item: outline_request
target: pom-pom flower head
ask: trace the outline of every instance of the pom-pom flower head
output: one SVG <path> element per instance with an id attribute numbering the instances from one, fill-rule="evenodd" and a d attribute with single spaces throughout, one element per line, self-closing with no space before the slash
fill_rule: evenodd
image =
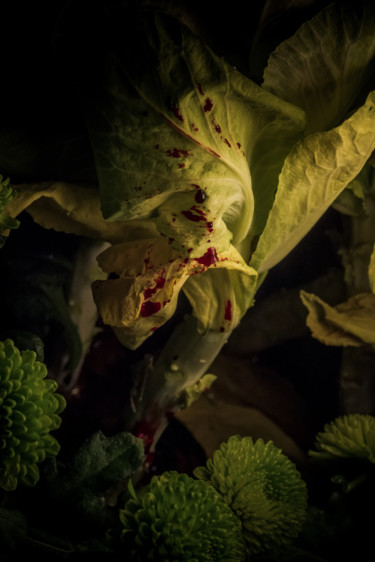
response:
<path id="1" fill-rule="evenodd" d="M 7 491 L 15 490 L 19 482 L 31 486 L 35 485 L 39 479 L 39 470 L 37 464 L 41 462 L 47 457 L 55 456 L 59 450 L 59 444 L 49 432 L 58 428 L 61 422 L 59 415 L 65 406 L 65 400 L 61 395 L 54 393 L 57 387 L 57 382 L 46 378 L 47 370 L 44 364 L 36 360 L 36 353 L 28 350 L 20 352 L 11 339 L 0 342 L 0 486 Z"/>
<path id="2" fill-rule="evenodd" d="M 186 475 L 171 471 L 152 478 L 149 487 L 138 497 L 130 485 L 132 497 L 127 503 L 125 509 L 120 511 L 120 518 L 123 525 L 122 539 L 126 544 L 131 560 L 142 561 L 148 559 L 156 561 L 176 560 L 191 562 L 198 562 L 223 560 L 237 562 L 244 560 L 245 549 L 238 520 L 220 495 L 211 487 Z"/>
<path id="3" fill-rule="evenodd" d="M 355 458 L 367 460 L 375 464 L 375 417 L 364 414 L 351 414 L 342 416 L 325 425 L 324 430 L 317 434 L 315 445 L 316 451 L 310 451 L 308 455 L 318 460 L 335 460 L 345 458 Z"/>
<path id="4" fill-rule="evenodd" d="M 206 481 L 219 491 L 242 523 L 242 533 L 246 542 L 248 555 L 277 553 L 296 538 L 301 529 L 307 505 L 307 491 L 306 486 L 295 466 L 271 441 L 265 444 L 261 438 L 254 443 L 251 437 L 242 437 L 235 435 L 222 445 L 207 462 L 207 467 L 200 467 L 194 470 L 194 475 Z"/>

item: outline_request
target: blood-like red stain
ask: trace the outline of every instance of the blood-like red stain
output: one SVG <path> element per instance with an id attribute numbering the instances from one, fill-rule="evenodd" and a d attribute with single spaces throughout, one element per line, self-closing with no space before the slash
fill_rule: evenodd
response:
<path id="1" fill-rule="evenodd" d="M 207 267 L 211 266 L 212 265 L 218 261 L 218 258 L 215 247 L 211 247 L 209 248 L 208 248 L 204 255 L 199 258 L 196 258 L 199 264 L 203 265 Z"/>
<path id="2" fill-rule="evenodd" d="M 148 423 L 142 420 L 137 422 L 133 428 L 132 433 L 138 438 L 143 440 L 147 449 L 152 443 L 154 438 L 155 432 L 154 428 Z"/>
<path id="3" fill-rule="evenodd" d="M 215 117 L 212 121 L 213 124 L 216 132 L 220 134 L 222 130 L 221 129 L 220 125 L 216 123 L 215 119 Z"/>
<path id="4" fill-rule="evenodd" d="M 203 108 L 204 112 L 210 112 L 212 109 L 214 104 L 212 100 L 210 98 L 206 98 L 204 107 Z"/>
<path id="5" fill-rule="evenodd" d="M 156 293 L 158 289 L 162 289 L 164 286 L 166 281 L 164 277 L 160 276 L 156 281 L 154 287 L 150 288 L 148 288 L 144 291 L 144 295 L 145 299 L 148 299 Z M 156 303 L 154 304 L 159 304 L 160 306 L 160 303 Z"/>
<path id="6" fill-rule="evenodd" d="M 232 305 L 230 300 L 228 300 L 226 305 L 225 312 L 224 316 L 225 320 L 231 321 L 232 319 Z"/>
<path id="7" fill-rule="evenodd" d="M 169 148 L 166 152 L 168 156 L 176 158 L 180 158 L 183 156 L 188 157 L 190 154 L 188 150 L 173 148 L 171 151 Z"/>
<path id="8" fill-rule="evenodd" d="M 213 231 L 213 222 L 209 221 L 207 221 L 206 224 L 206 226 L 209 232 L 212 233 Z"/>
<path id="9" fill-rule="evenodd" d="M 199 214 L 198 215 L 193 213 L 191 210 L 188 210 L 180 212 L 189 220 L 195 222 L 201 221 L 205 221 L 205 217 Z"/>
<path id="10" fill-rule="evenodd" d="M 182 122 L 184 122 L 184 118 L 181 113 L 181 111 L 179 107 L 175 105 L 173 105 L 172 108 L 171 108 L 177 119 L 178 119 Z"/>
<path id="11" fill-rule="evenodd" d="M 203 96 L 205 95 L 201 85 L 200 83 L 197 83 L 197 86 L 200 94 Z"/>
<path id="12" fill-rule="evenodd" d="M 221 158 L 221 156 L 213 150 L 211 148 L 207 147 L 207 149 L 210 153 L 219 158 Z"/>
<path id="13" fill-rule="evenodd" d="M 202 203 L 204 202 L 206 198 L 206 193 L 202 190 L 200 189 L 196 192 L 195 197 L 195 201 L 198 203 Z"/>
<path id="14" fill-rule="evenodd" d="M 161 303 L 159 302 L 146 301 L 142 303 L 141 308 L 141 312 L 140 312 L 142 317 L 147 317 L 152 315 L 158 312 L 161 308 Z"/>

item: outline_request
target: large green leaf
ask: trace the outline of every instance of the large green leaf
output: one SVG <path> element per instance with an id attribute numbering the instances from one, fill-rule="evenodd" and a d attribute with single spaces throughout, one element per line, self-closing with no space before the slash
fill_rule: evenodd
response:
<path id="1" fill-rule="evenodd" d="M 310 135 L 298 143 L 286 158 L 279 180 L 279 184 L 273 207 L 269 215 L 268 220 L 250 264 L 259 272 L 268 270 L 285 257 L 309 231 L 341 192 L 358 174 L 366 163 L 375 148 L 375 91 L 370 93 L 364 105 L 338 127 L 329 131 Z"/>
<path id="2" fill-rule="evenodd" d="M 294 36 L 281 43 L 270 57 L 268 64 L 264 72 L 263 88 L 304 109 L 308 116 L 308 132 L 323 131 L 335 126 L 345 115 L 375 71 L 375 7 L 373 2 L 358 2 L 357 7 L 346 2 L 337 2 L 330 5 L 313 18 L 302 25 Z"/>
<path id="3" fill-rule="evenodd" d="M 94 97 L 88 92 L 85 101 L 87 120 L 97 165 L 103 215 L 110 221 L 153 221 L 159 236 L 111 248 L 100 259 L 101 268 L 119 277 L 94 286 L 95 299 L 105 322 L 113 326 L 121 340 L 134 348 L 174 313 L 179 291 L 189 279 L 186 290 L 201 329 L 233 329 L 252 301 L 255 271 L 246 265 L 251 253 L 251 240 L 262 230 L 272 203 L 283 161 L 288 152 L 302 134 L 305 124 L 304 112 L 268 93 L 216 56 L 194 35 L 168 18 L 154 15 L 149 19 L 145 16 L 139 24 L 139 38 L 130 47 L 122 36 L 106 62 L 107 73 Z M 208 270 L 235 269 L 231 274 L 215 271 L 195 280 L 192 276 Z M 228 300 L 233 308 L 230 316 L 228 310 Z"/>
<path id="4" fill-rule="evenodd" d="M 185 252 L 192 247 L 192 257 L 199 257 L 212 245 L 218 253 L 227 250 L 230 242 L 237 245 L 247 237 L 250 230 L 260 232 L 272 202 L 283 160 L 303 131 L 305 124 L 304 112 L 266 92 L 215 55 L 196 36 L 167 18 L 155 15 L 149 19 L 142 18 L 138 38 L 128 49 L 125 36 L 107 62 L 108 71 L 102 94 L 87 100 L 87 119 L 96 158 L 104 216 L 111 220 L 153 217 L 160 233 L 174 239 L 171 243 L 176 250 Z M 250 253 L 248 243 L 242 254 Z"/>

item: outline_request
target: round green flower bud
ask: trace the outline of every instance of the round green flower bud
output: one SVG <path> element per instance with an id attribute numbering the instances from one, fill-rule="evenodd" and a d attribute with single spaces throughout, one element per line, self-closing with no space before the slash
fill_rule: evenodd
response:
<path id="1" fill-rule="evenodd" d="M 315 445 L 316 451 L 309 451 L 310 456 L 319 460 L 336 460 L 340 458 L 353 458 L 366 459 L 372 463 L 375 463 L 375 417 L 365 414 L 351 414 L 339 417 L 324 426 L 324 431 L 317 434 Z"/>
<path id="2" fill-rule="evenodd" d="M 53 393 L 57 387 L 57 382 L 46 378 L 47 372 L 46 365 L 36 360 L 36 354 L 32 351 L 19 351 L 11 339 L 0 341 L 0 486 L 7 491 L 15 490 L 19 482 L 31 486 L 35 485 L 39 479 L 39 470 L 37 464 L 41 462 L 47 457 L 55 456 L 59 450 L 59 445 L 55 438 L 48 433 L 58 428 L 61 422 L 59 415 L 65 406 L 65 400 L 61 395 Z"/>
<path id="3" fill-rule="evenodd" d="M 261 438 L 254 443 L 251 437 L 242 437 L 235 435 L 222 445 L 207 462 L 207 467 L 200 467 L 194 470 L 195 476 L 209 482 L 224 498 L 242 523 L 242 533 L 250 556 L 256 554 L 276 554 L 282 550 L 297 537 L 302 527 L 307 505 L 307 488 L 295 466 L 271 441 L 265 444 Z"/>
<path id="4" fill-rule="evenodd" d="M 125 509 L 120 511 L 120 518 L 124 527 L 121 536 L 125 544 L 131 560 L 143 561 L 147 559 L 157 561 L 175 560 L 193 562 L 216 561 L 239 562 L 245 559 L 245 548 L 238 521 L 221 496 L 214 489 L 203 482 L 192 478 L 187 475 L 171 471 L 158 476 L 154 476 L 145 491 L 137 496 L 131 486 L 132 499 L 127 502 Z"/>

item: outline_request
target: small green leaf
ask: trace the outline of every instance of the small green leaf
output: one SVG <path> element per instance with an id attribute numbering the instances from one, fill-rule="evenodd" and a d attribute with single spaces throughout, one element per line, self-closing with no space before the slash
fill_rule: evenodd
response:
<path id="1" fill-rule="evenodd" d="M 311 330 L 314 337 L 326 345 L 341 346 L 353 346 L 357 347 L 366 344 L 375 345 L 375 295 L 368 293 L 364 293 L 358 294 L 352 297 L 346 302 L 333 307 L 330 306 L 317 296 L 301 290 L 301 298 L 303 303 L 307 308 L 309 312 L 307 319 L 307 324 Z"/>
<path id="2" fill-rule="evenodd" d="M 75 456 L 73 464 L 72 483 L 96 489 L 104 490 L 111 485 L 120 480 L 126 480 L 137 470 L 143 461 L 143 442 L 139 439 L 135 438 L 132 434 L 125 432 L 119 433 L 108 438 L 100 431 L 95 434 L 83 444 Z"/>
<path id="3" fill-rule="evenodd" d="M 370 288 L 373 294 L 375 295 L 375 243 L 370 257 L 369 270 L 368 268 Z"/>

